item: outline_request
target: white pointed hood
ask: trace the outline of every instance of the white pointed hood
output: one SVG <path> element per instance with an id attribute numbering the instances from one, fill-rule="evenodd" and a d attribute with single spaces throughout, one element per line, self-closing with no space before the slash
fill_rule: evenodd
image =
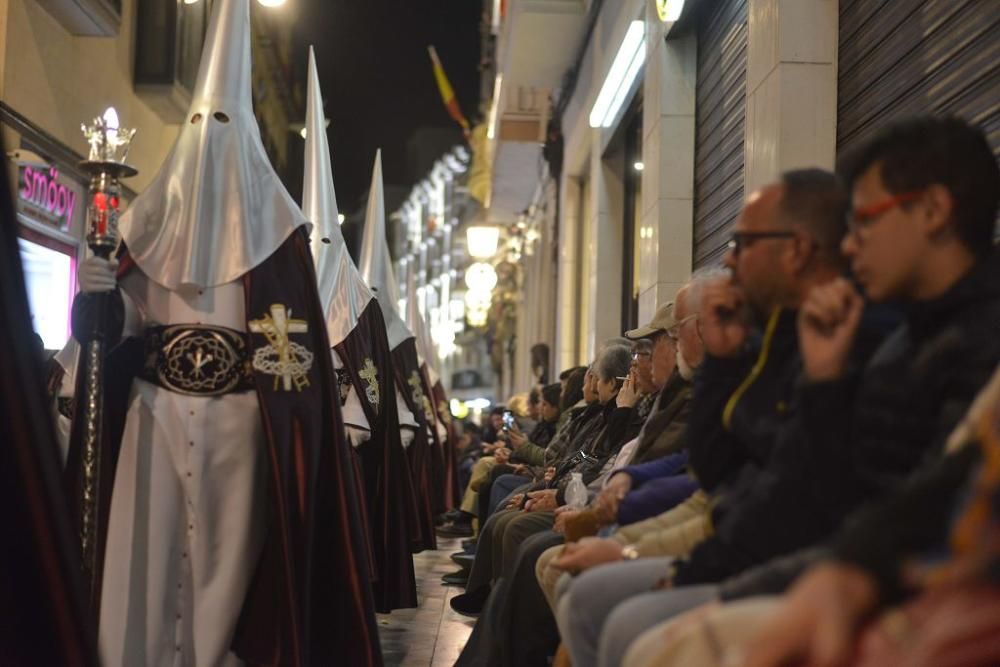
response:
<path id="1" fill-rule="evenodd" d="M 386 323 L 389 347 L 394 349 L 405 340 L 414 336 L 404 323 L 398 312 L 399 292 L 394 273 L 386 238 L 385 212 L 381 165 L 381 154 L 380 149 L 376 155 L 369 198 L 362 244 L 359 261 L 359 270 L 378 301 Z"/>
<path id="2" fill-rule="evenodd" d="M 278 178 L 263 148 L 251 101 L 251 61 L 249 0 L 216 0 L 206 37 L 192 103 L 174 146 L 153 181 L 132 203 L 120 221 L 121 234 L 138 266 L 150 279 L 172 290 L 186 284 L 208 287 L 231 282 L 268 258 L 306 219 Z"/>
<path id="3" fill-rule="evenodd" d="M 410 271 L 407 281 L 406 309 L 405 320 L 409 329 L 414 332 L 418 354 L 426 365 L 433 385 L 440 376 L 437 366 L 437 355 L 436 348 L 431 337 L 424 317 L 420 310 L 416 287 L 416 271 Z"/>
<path id="4" fill-rule="evenodd" d="M 374 296 L 365 283 L 350 256 L 340 228 L 321 93 L 313 48 L 310 46 L 309 54 L 303 204 L 303 211 L 313 226 L 310 243 L 313 256 L 315 261 L 320 301 L 323 306 L 331 347 L 344 341 L 357 324 L 363 311 Z"/>

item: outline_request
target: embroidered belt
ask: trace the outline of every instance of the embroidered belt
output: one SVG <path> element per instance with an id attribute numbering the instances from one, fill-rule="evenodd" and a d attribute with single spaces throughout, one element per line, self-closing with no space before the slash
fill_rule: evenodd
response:
<path id="1" fill-rule="evenodd" d="M 209 396 L 250 390 L 254 387 L 246 336 L 241 332 L 223 327 L 200 325 L 171 325 L 154 327 L 146 331 L 144 340 L 145 354 L 145 365 L 141 375 L 143 379 L 176 393 Z"/>

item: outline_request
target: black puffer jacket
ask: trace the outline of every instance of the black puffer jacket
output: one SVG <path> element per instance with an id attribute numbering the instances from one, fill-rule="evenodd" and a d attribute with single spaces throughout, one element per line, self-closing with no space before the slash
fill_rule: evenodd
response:
<path id="1" fill-rule="evenodd" d="M 776 310 L 770 317 L 763 332 L 749 340 L 745 352 L 736 359 L 722 359 L 708 356 L 695 374 L 691 415 L 686 435 L 691 467 L 702 488 L 711 492 L 734 480 L 747 465 L 762 466 L 767 460 L 779 429 L 789 416 L 789 408 L 801 366 L 796 329 L 796 310 Z"/>
<path id="2" fill-rule="evenodd" d="M 755 484 L 737 497 L 728 496 L 713 515 L 716 532 L 677 567 L 676 584 L 686 584 L 718 580 L 773 557 L 820 542 L 839 526 L 845 516 L 863 504 L 884 496 L 924 463 L 940 458 L 945 440 L 1000 361 L 1000 266 L 996 255 L 976 266 L 941 297 L 907 307 L 906 322 L 884 342 L 860 373 L 835 382 L 804 384 L 797 394 L 795 415 L 782 430 L 767 467 L 755 477 Z"/>

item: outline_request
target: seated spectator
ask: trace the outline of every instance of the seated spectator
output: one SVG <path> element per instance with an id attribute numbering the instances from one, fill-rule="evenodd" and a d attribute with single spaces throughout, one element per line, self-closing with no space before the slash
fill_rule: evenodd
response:
<path id="1" fill-rule="evenodd" d="M 804 377 L 797 391 L 794 414 L 778 433 L 768 465 L 716 522 L 716 533 L 686 560 L 674 563 L 666 576 L 675 589 L 659 594 L 645 594 L 642 606 L 631 602 L 603 626 L 605 633 L 634 635 L 636 617 L 655 619 L 650 604 L 676 612 L 685 587 L 714 582 L 793 549 L 818 543 L 855 509 L 889 494 L 919 467 L 940 458 L 945 438 L 1000 359 L 1000 265 L 991 243 L 1000 185 L 996 160 L 981 133 L 954 119 L 922 119 L 903 122 L 888 128 L 848 164 L 846 172 L 853 188 L 854 209 L 850 231 L 841 246 L 869 300 L 907 304 L 905 321 L 863 367 L 853 367 L 863 303 L 852 284 L 840 277 L 812 288 L 797 318 Z"/>
<path id="2" fill-rule="evenodd" d="M 482 455 L 481 429 L 471 421 L 463 421 L 461 425 L 461 435 L 457 445 L 459 452 L 458 456 L 459 484 L 460 488 L 465 489 L 468 484 L 474 462 Z"/>
<path id="3" fill-rule="evenodd" d="M 482 529 L 475 558 L 468 581 L 467 592 L 450 600 L 452 607 L 461 613 L 477 613 L 488 595 L 492 584 L 510 564 L 517 546 L 526 535 L 552 528 L 557 496 L 564 493 L 571 471 L 580 471 L 586 484 L 595 481 L 608 457 L 616 453 L 625 440 L 632 438 L 632 408 L 618 410 L 616 399 L 622 383 L 617 379 L 627 373 L 631 362 L 631 349 L 618 345 L 612 345 L 603 349 L 594 364 L 591 385 L 598 395 L 597 416 L 588 425 L 587 429 L 579 432 L 572 444 L 572 451 L 558 477 L 548 480 L 545 485 L 552 488 L 529 492 L 523 509 L 508 509 L 494 514 Z"/>
<path id="4" fill-rule="evenodd" d="M 516 554 L 512 575 L 499 581 L 459 660 L 458 665 L 504 665 L 545 664 L 558 642 L 554 621 L 535 577 L 536 560 L 550 547 L 562 543 L 562 536 L 552 531 L 543 531 L 527 538 Z M 661 439 L 656 432 L 648 430 L 655 416 L 652 411 L 639 436 L 643 443 L 652 442 L 645 455 L 651 455 L 655 447 L 666 453 L 680 449 L 684 422 L 688 413 L 688 381 L 703 355 L 694 317 L 696 294 L 707 275 L 700 272 L 677 293 L 676 322 L 672 306 L 666 306 L 657 312 L 651 325 L 629 333 L 630 336 L 650 338 L 652 342 L 651 370 L 654 384 L 665 387 L 656 400 L 657 410 L 669 412 L 677 422 L 659 419 L 655 428 L 671 435 Z"/>
<path id="5" fill-rule="evenodd" d="M 840 275 L 843 266 L 837 248 L 844 229 L 847 196 L 834 175 L 814 169 L 787 173 L 782 180 L 750 195 L 737 223 L 726 262 L 732 278 L 710 280 L 699 292 L 698 327 L 705 345 L 706 358 L 695 378 L 692 418 L 687 435 L 691 467 L 702 488 L 683 504 L 661 515 L 622 529 L 610 540 L 586 540 L 568 547 L 559 560 L 547 560 L 548 566 L 577 574 L 604 564 L 638 558 L 611 568 L 602 568 L 571 586 L 568 577 L 560 584 L 573 594 L 565 601 L 566 619 L 556 616 L 575 664 L 595 664 L 599 633 L 606 617 L 621 601 L 648 590 L 665 575 L 674 558 L 685 556 L 709 535 L 715 508 L 725 489 L 752 482 L 756 470 L 767 464 L 777 435 L 792 415 L 793 393 L 800 366 L 796 329 L 797 310 L 813 286 L 820 285 Z M 545 575 L 551 586 L 554 573 Z M 576 609 L 580 599 L 589 603 Z"/>
<path id="6" fill-rule="evenodd" d="M 1000 412 L 1000 366 L 949 439 L 945 458 L 905 483 L 890 500 L 859 515 L 834 542 L 827 559 L 804 576 L 784 598 L 757 597 L 733 604 L 705 606 L 644 633 L 629 649 L 624 664 L 633 667 L 661 665 L 720 664 L 742 660 L 750 667 L 771 667 L 800 661 L 810 664 L 847 664 L 871 667 L 900 664 L 939 665 L 945 664 L 984 665 L 1000 663 L 1000 587 L 996 567 L 1000 556 Z"/>

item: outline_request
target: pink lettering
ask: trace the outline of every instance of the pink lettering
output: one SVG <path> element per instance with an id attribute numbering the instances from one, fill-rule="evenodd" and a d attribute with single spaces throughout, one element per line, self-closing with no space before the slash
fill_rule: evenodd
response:
<path id="1" fill-rule="evenodd" d="M 19 193 L 20 198 L 26 200 L 52 214 L 58 219 L 65 218 L 64 222 L 71 223 L 75 208 L 77 195 L 74 191 L 58 182 L 59 173 L 55 167 L 51 167 L 46 171 L 42 171 L 25 166 L 22 187 Z"/>
<path id="2" fill-rule="evenodd" d="M 68 191 L 64 186 L 58 190 L 56 204 L 53 211 L 57 216 L 63 216 L 67 206 Z"/>
<path id="3" fill-rule="evenodd" d="M 47 191 L 48 182 L 44 172 L 35 171 L 33 175 L 33 186 L 31 199 L 32 203 L 40 206 L 44 206 L 44 201 Z"/>
<path id="4" fill-rule="evenodd" d="M 45 203 L 46 208 L 49 212 L 53 212 L 57 206 L 60 187 L 58 183 L 54 180 L 50 180 L 47 189 Z"/>
<path id="5" fill-rule="evenodd" d="M 75 209 L 76 198 L 77 196 L 75 192 L 65 187 L 66 197 L 65 217 L 68 224 L 72 222 Z"/>
<path id="6" fill-rule="evenodd" d="M 24 182 L 23 187 L 20 193 L 22 199 L 31 199 L 33 188 L 33 169 L 30 167 L 25 167 L 23 178 Z"/>

